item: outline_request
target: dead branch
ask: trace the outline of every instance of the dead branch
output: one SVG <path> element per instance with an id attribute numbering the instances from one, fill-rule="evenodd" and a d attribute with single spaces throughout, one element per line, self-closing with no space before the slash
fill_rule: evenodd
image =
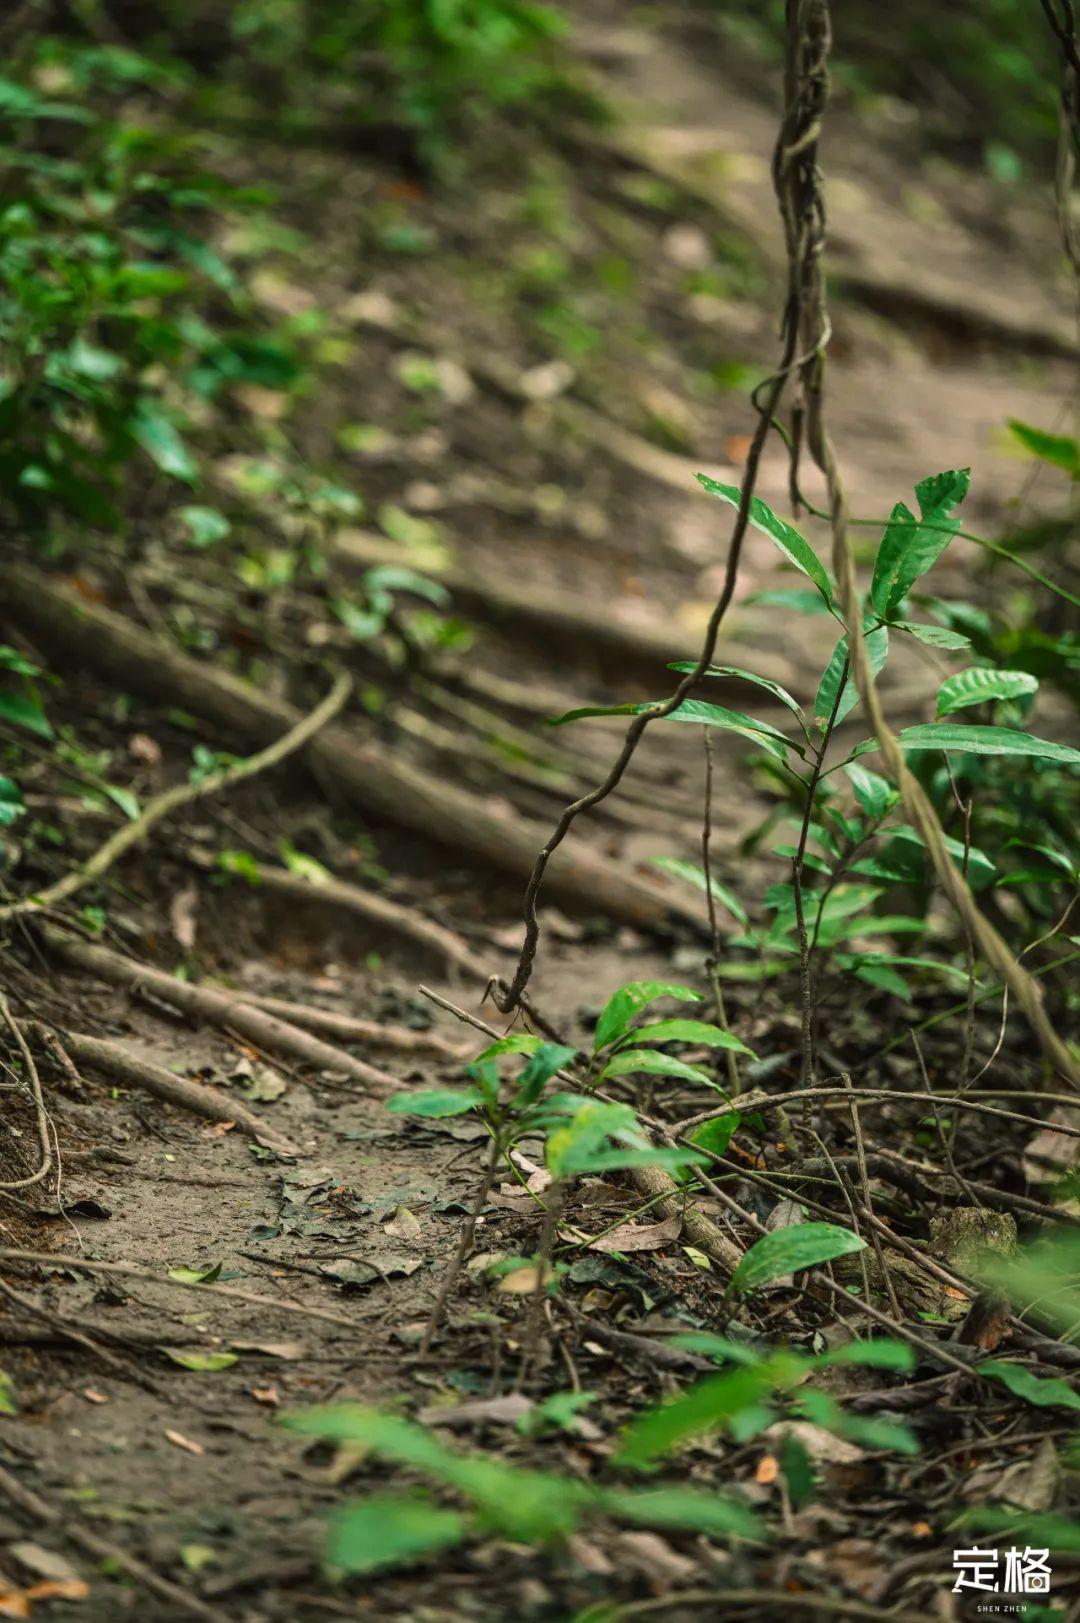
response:
<path id="1" fill-rule="evenodd" d="M 282 1154 L 296 1155 L 296 1147 L 282 1134 L 237 1100 L 223 1098 L 213 1089 L 175 1075 L 136 1056 L 122 1043 L 89 1035 L 65 1032 L 62 1039 L 76 1060 L 127 1087 L 138 1089 L 171 1105 L 213 1121 L 231 1123 L 257 1141 Z"/>
<path id="2" fill-rule="evenodd" d="M 381 894 L 334 878 L 316 882 L 270 864 L 255 862 L 251 869 L 252 878 L 260 887 L 293 900 L 339 908 L 413 941 L 440 960 L 478 980 L 487 980 L 488 968 L 457 933 L 425 917 L 416 910 Z M 187 850 L 189 860 L 203 870 L 221 871 L 217 855 L 210 849 L 194 847 Z"/>
<path id="3" fill-rule="evenodd" d="M 199 780 L 172 787 L 149 801 L 138 818 L 122 826 L 80 866 L 37 895 L 0 907 L 0 921 L 57 907 L 84 887 L 103 876 L 125 852 L 143 841 L 157 824 L 169 816 L 199 800 L 221 792 L 280 763 L 311 740 L 342 709 L 353 685 L 350 677 L 344 673 L 336 677 L 332 688 L 320 704 L 272 745 L 254 755 L 234 763 Z"/>
<path id="4" fill-rule="evenodd" d="M 28 1086 L 33 1100 L 40 1152 L 39 1164 L 35 1172 L 21 1179 L 0 1182 L 0 1190 L 11 1191 L 39 1183 L 48 1177 L 54 1165 L 49 1121 L 45 1107 L 41 1082 L 33 1055 L 22 1031 L 12 1015 L 6 999 L 0 992 L 0 1011 L 16 1042 L 24 1063 Z"/>
<path id="5" fill-rule="evenodd" d="M 235 1031 L 268 1052 L 287 1056 L 327 1072 L 347 1076 L 380 1094 L 397 1090 L 401 1085 L 395 1077 L 244 1001 L 240 996 L 203 986 L 197 986 L 79 938 L 54 926 L 40 925 L 39 932 L 48 949 L 65 962 L 93 976 L 138 995 L 150 992 L 158 999 L 192 1017 L 225 1030 Z"/>
<path id="6" fill-rule="evenodd" d="M 267 743 L 300 722 L 298 710 L 228 673 L 204 665 L 110 610 L 76 597 L 45 574 L 13 561 L 0 562 L 0 592 L 6 614 L 46 650 L 55 651 L 70 666 L 85 666 L 109 675 L 125 687 L 195 713 L 237 739 Z M 370 740 L 358 742 L 355 729 L 331 726 L 309 741 L 302 755 L 321 785 L 364 812 L 420 834 L 497 871 L 523 879 L 531 870 L 543 831 L 521 820 L 494 816 L 484 801 L 440 777 L 436 779 Z M 551 891 L 568 905 L 639 925 L 658 925 L 674 914 L 691 915 L 674 887 L 643 879 L 630 867 L 611 861 L 599 852 L 579 849 L 572 858 L 564 854 L 552 864 Z"/>

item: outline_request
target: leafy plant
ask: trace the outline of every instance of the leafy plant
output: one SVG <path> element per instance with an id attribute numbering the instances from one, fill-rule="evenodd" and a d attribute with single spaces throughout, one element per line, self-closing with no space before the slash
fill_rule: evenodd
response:
<path id="1" fill-rule="evenodd" d="M 282 1421 L 294 1433 L 364 1450 L 421 1474 L 464 1501 L 466 1510 L 448 1509 L 415 1492 L 371 1495 L 345 1506 L 331 1524 L 326 1554 L 328 1566 L 341 1572 L 366 1573 L 412 1562 L 472 1539 L 494 1535 L 521 1544 L 546 1544 L 570 1535 L 589 1519 L 605 1516 L 648 1527 L 681 1529 L 719 1538 L 758 1538 L 762 1533 L 752 1512 L 735 1498 L 684 1488 L 600 1487 L 563 1475 L 526 1469 L 498 1459 L 450 1450 L 429 1431 L 402 1418 L 350 1403 L 292 1413 Z"/>
<path id="2" fill-rule="evenodd" d="M 726 947 L 751 953 L 748 963 L 726 956 L 715 972 L 721 978 L 755 979 L 784 974 L 801 962 L 806 987 L 814 961 L 822 959 L 878 990 L 903 998 L 911 995 L 905 967 L 935 975 L 959 973 L 953 965 L 924 953 L 899 953 L 889 940 L 926 932 L 927 866 L 921 835 L 895 817 L 899 799 L 895 785 L 862 763 L 877 746 L 872 739 L 835 749 L 838 729 L 859 703 L 849 668 L 847 635 L 829 572 L 809 541 L 759 498 L 751 499 L 748 519 L 810 585 L 766 595 L 796 613 L 829 614 L 840 622 L 838 639 L 808 707 L 773 680 L 734 666 L 709 666 L 701 681 L 741 681 L 769 694 L 794 720 L 784 729 L 763 718 L 689 695 L 664 720 L 732 732 L 756 746 L 758 770 L 780 796 L 781 805 L 757 838 L 778 821 L 792 821 L 795 835 L 772 849 L 791 863 L 791 880 L 770 885 L 763 900 L 771 922 L 728 935 Z M 1054 798 L 1064 771 L 1080 765 L 1080 750 L 1011 724 L 1026 717 L 1040 684 L 1034 671 L 987 662 L 965 666 L 939 684 L 934 721 L 904 728 L 898 736 L 916 771 L 929 780 L 948 820 L 950 796 L 954 820 L 964 792 L 979 811 L 945 840 L 952 858 L 977 890 L 1003 885 L 1061 890 L 1065 874 L 1076 871 L 1075 843 L 1057 820 L 1030 811 Z M 944 652 L 967 653 L 971 639 L 954 624 L 967 622 L 963 608 L 919 594 L 919 584 L 961 528 L 957 509 L 968 492 L 968 470 L 948 470 L 922 480 L 915 486 L 916 510 L 897 502 L 878 542 L 862 625 L 873 674 L 886 667 L 891 639 L 900 636 Z M 659 864 L 675 877 L 711 893 L 745 927 L 748 912 L 726 887 L 695 864 L 663 857 Z M 657 703 L 578 708 L 559 718 L 558 725 L 600 715 L 657 714 Z M 701 475 L 702 488 L 731 507 L 740 505 L 740 489 Z M 1040 866 L 1016 868 L 1006 854 L 1021 846 L 1039 852 Z M 1008 778 L 988 776 L 979 765 L 984 758 L 1008 763 Z M 892 905 L 898 889 L 908 890 L 917 905 L 902 910 Z M 845 806 L 835 775 L 845 773 L 855 807 Z M 934 620 L 912 619 L 915 602 L 925 603 Z M 696 670 L 694 663 L 680 660 L 672 668 L 683 674 Z M 983 847 L 983 830 L 995 833 L 990 851 Z M 1047 774 L 1047 795 L 1037 789 Z"/>
<path id="3" fill-rule="evenodd" d="M 725 1428 L 743 1442 L 776 1423 L 776 1399 L 791 1403 L 796 1414 L 866 1447 L 894 1449 L 908 1454 L 918 1452 L 918 1444 L 907 1427 L 847 1414 L 825 1393 L 804 1385 L 810 1374 L 839 1364 L 864 1365 L 907 1373 L 914 1367 L 914 1357 L 908 1344 L 888 1339 L 849 1343 L 833 1351 L 808 1356 L 785 1347 L 766 1352 L 703 1331 L 675 1337 L 675 1344 L 706 1355 L 730 1367 L 727 1372 L 705 1378 L 669 1402 L 642 1414 L 625 1431 L 617 1459 L 626 1464 L 646 1469 L 683 1446 Z M 798 1227 L 767 1238 L 798 1234 Z"/>

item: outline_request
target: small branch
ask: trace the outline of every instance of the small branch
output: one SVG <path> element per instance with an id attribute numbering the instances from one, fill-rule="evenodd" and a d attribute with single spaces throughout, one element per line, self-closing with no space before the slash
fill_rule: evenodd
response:
<path id="1" fill-rule="evenodd" d="M 40 1150 L 39 1166 L 34 1173 L 24 1178 L 0 1183 L 0 1190 L 10 1191 L 26 1187 L 40 1182 L 48 1177 L 53 1167 L 53 1157 L 48 1116 L 45 1107 L 40 1077 L 31 1051 L 21 1029 L 12 1015 L 6 999 L 0 992 L 0 1013 L 12 1033 L 25 1065 L 29 1087 L 33 1099 Z"/>
<path id="2" fill-rule="evenodd" d="M 399 1079 L 248 1003 L 238 995 L 190 983 L 48 925 L 37 927 L 47 947 L 65 962 L 109 983 L 123 987 L 135 995 L 150 993 L 169 1006 L 227 1032 L 235 1031 L 267 1052 L 284 1055 L 327 1072 L 349 1077 L 380 1095 L 400 1089 Z"/>
<path id="3" fill-rule="evenodd" d="M 222 1097 L 216 1090 L 180 1077 L 135 1055 L 123 1043 L 65 1031 L 63 1039 L 71 1053 L 79 1062 L 128 1087 L 137 1088 L 169 1104 L 216 1122 L 228 1122 L 280 1154 L 295 1155 L 297 1151 L 287 1138 L 236 1099 Z"/>
<path id="4" fill-rule="evenodd" d="M 345 1328 L 354 1334 L 358 1334 L 359 1328 L 356 1321 L 337 1313 L 219 1283 L 203 1283 L 180 1280 L 129 1264 L 62 1254 L 3 1247 L 0 1251 L 0 1262 L 22 1262 L 36 1264 L 56 1270 L 71 1269 L 129 1278 L 152 1284 L 196 1291 L 291 1315 L 317 1319 Z"/>
<path id="5" fill-rule="evenodd" d="M 339 673 L 330 691 L 318 706 L 272 745 L 198 781 L 175 786 L 150 800 L 138 818 L 122 826 L 83 864 L 35 896 L 0 907 L 0 921 L 57 907 L 87 885 L 101 878 L 125 852 L 143 841 L 157 824 L 171 814 L 199 800 L 221 792 L 276 765 L 309 742 L 342 708 L 352 688 L 351 676 Z"/>
<path id="6" fill-rule="evenodd" d="M 487 1163 L 452 1259 L 444 1277 L 424 1331 L 419 1350 L 422 1356 L 426 1354 L 439 1327 L 448 1301 L 455 1288 L 462 1269 L 474 1242 L 476 1226 L 488 1199 L 501 1160 L 501 1147 L 499 1135 L 493 1134 Z"/>

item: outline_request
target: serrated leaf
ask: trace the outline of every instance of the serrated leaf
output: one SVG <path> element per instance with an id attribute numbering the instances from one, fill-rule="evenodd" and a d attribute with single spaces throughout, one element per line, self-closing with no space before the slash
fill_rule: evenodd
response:
<path id="1" fill-rule="evenodd" d="M 750 1049 L 737 1037 L 710 1023 L 681 1019 L 673 1019 L 638 1028 L 632 1033 L 634 1042 L 661 1043 L 675 1041 L 693 1043 L 745 1054 L 755 1057 Z"/>
<path id="2" fill-rule="evenodd" d="M 830 1223 L 812 1222 L 776 1230 L 763 1236 L 742 1257 L 731 1279 L 730 1288 L 733 1293 L 745 1293 L 773 1280 L 865 1249 L 865 1241 L 851 1230 Z"/>
<path id="3" fill-rule="evenodd" d="M 386 1102 L 386 1108 L 393 1113 L 431 1118 L 443 1118 L 465 1113 L 482 1103 L 482 1096 L 477 1088 L 457 1090 L 430 1090 L 419 1093 L 401 1093 L 392 1095 Z"/>
<path id="4" fill-rule="evenodd" d="M 637 1013 L 649 1004 L 661 998 L 670 997 L 682 1002 L 700 1002 L 704 999 L 700 992 L 679 984 L 656 980 L 629 982 L 611 995 L 598 1020 L 594 1038 L 594 1051 L 599 1051 L 626 1032 Z"/>
<path id="5" fill-rule="evenodd" d="M 793 565 L 811 580 L 826 604 L 831 608 L 834 600 L 832 584 L 824 566 L 808 542 L 791 526 L 781 519 L 760 498 L 752 497 L 748 514 L 750 524 L 769 537 Z M 698 481 L 706 491 L 738 509 L 741 502 L 740 487 L 722 484 L 703 474 L 697 474 Z"/>
<path id="6" fill-rule="evenodd" d="M 966 495 L 970 481 L 970 469 L 947 471 L 920 481 L 915 487 L 920 511 L 918 520 L 902 501 L 894 507 L 877 552 L 869 600 L 875 612 L 884 620 L 900 604 L 915 581 L 933 565 L 961 525 L 949 516 Z"/>
<path id="7" fill-rule="evenodd" d="M 845 672 L 848 659 L 848 640 L 846 634 L 839 639 L 821 680 L 814 704 L 814 724 L 823 732 L 832 714 L 841 677 Z M 876 677 L 884 665 L 888 655 L 888 627 L 880 626 L 867 634 L 865 639 L 871 668 Z M 858 690 L 851 672 L 847 670 L 835 717 L 835 725 L 839 725 L 859 701 Z"/>
<path id="8" fill-rule="evenodd" d="M 707 890 L 706 874 L 703 867 L 683 859 L 664 857 L 651 858 L 654 866 L 692 885 L 703 892 Z M 710 876 L 712 894 L 741 925 L 748 923 L 748 914 L 733 892 L 713 875 Z"/>
<path id="9" fill-rule="evenodd" d="M 985 702 L 1005 700 L 1035 694 L 1039 685 L 1037 678 L 1028 672 L 1003 670 L 986 667 L 972 667 L 949 676 L 937 690 L 936 713 L 939 718 L 965 707 Z"/>
<path id="10" fill-rule="evenodd" d="M 1002 727 L 943 723 L 932 723 L 905 728 L 898 736 L 903 748 L 955 750 L 978 754 L 1042 758 L 1070 765 L 1080 765 L 1080 750 L 1036 737 L 1027 733 Z"/>

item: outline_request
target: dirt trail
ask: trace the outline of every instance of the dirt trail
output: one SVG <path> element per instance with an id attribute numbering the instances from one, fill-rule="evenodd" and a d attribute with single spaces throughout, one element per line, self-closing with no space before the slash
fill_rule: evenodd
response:
<path id="1" fill-rule="evenodd" d="M 421 1356 L 418 1338 L 475 1185 L 484 1131 L 470 1120 L 406 1124 L 335 1075 L 300 1075 L 223 1032 L 213 1033 L 35 960 L 25 990 L 58 1019 L 129 1039 L 153 1062 L 241 1097 L 301 1149 L 284 1161 L 215 1126 L 90 1081 L 50 1106 L 65 1159 L 60 1206 L 32 1200 L 5 1223 L 4 1243 L 165 1271 L 220 1269 L 218 1280 L 281 1297 L 281 1313 L 67 1268 L 25 1282 L 44 1313 L 4 1331 L 24 1418 L 4 1423 L 4 1454 L 39 1490 L 233 1620 L 290 1622 L 334 1615 L 448 1623 L 554 1617 L 604 1592 L 604 1571 L 581 1549 L 567 1579 L 506 1548 L 495 1567 L 463 1566 L 420 1605 L 415 1579 L 392 1577 L 368 1594 L 336 1596 L 318 1571 L 322 1517 L 342 1500 L 342 1474 L 270 1423 L 277 1408 L 330 1397 L 447 1402 L 485 1392 L 495 1331 L 478 1274 L 464 1281 L 449 1340 Z M 700 391 L 708 368 L 768 366 L 774 353 L 771 279 L 777 244 L 767 166 L 775 115 L 673 26 L 646 33 L 598 5 L 574 6 L 579 46 L 626 120 L 580 162 L 553 151 L 575 265 L 621 234 L 643 292 L 593 316 L 605 339 L 597 362 L 573 361 L 564 399 L 513 399 L 484 373 L 492 352 L 523 376 L 552 361 L 518 307 L 485 299 L 515 253 L 544 242 L 544 227 L 502 228 L 517 181 L 496 180 L 451 234 L 437 196 L 420 204 L 449 247 L 426 261 L 357 264 L 350 234 L 388 179 L 330 152 L 314 178 L 285 154 L 277 159 L 289 204 L 354 178 L 305 293 L 337 310 L 357 349 L 307 430 L 316 449 L 363 401 L 394 437 L 394 455 L 361 463 L 373 510 L 390 503 L 438 527 L 443 566 L 474 582 L 468 606 L 481 625 L 456 698 L 484 706 L 532 740 L 541 769 L 513 776 L 505 740 L 486 756 L 458 716 L 420 703 L 398 739 L 432 777 L 470 786 L 500 815 L 550 825 L 568 787 L 543 764 L 555 746 L 540 722 L 551 701 L 639 698 L 664 691 L 669 676 L 612 646 L 600 651 L 485 614 L 480 582 L 561 593 L 580 610 L 691 653 L 719 580 L 731 516 L 693 488 L 694 466 L 737 474 L 751 424 L 744 391 Z M 1068 304 L 1046 278 L 1053 226 L 1027 209 L 968 192 L 961 219 L 951 178 L 898 178 L 887 134 L 838 114 L 828 150 L 837 272 L 832 418 L 857 513 L 880 516 L 939 464 L 973 466 L 972 525 L 993 534 L 1020 506 L 1027 471 L 1005 449 L 1001 426 L 1010 415 L 1050 427 L 1073 382 Z M 415 993 L 422 978 L 476 1012 L 481 989 L 376 927 L 217 882 L 176 862 L 142 858 L 126 870 L 118 931 L 160 961 L 304 1004 L 465 1036 Z M 622 979 L 701 962 L 699 938 L 662 941 L 553 914 L 535 984 L 541 1007 L 575 1038 Z M 414 836 L 373 824 L 378 863 L 395 875 L 400 895 L 461 930 L 496 972 L 513 962 L 519 889 Z M 630 815 L 596 819 L 582 839 L 620 863 L 693 853 L 701 768 L 696 737 L 649 741 L 628 781 Z M 754 535 L 723 654 L 811 694 L 831 640 L 827 622 L 788 623 L 740 601 L 752 590 L 789 583 L 765 537 Z M 120 1579 L 93 1573 L 61 1540 L 0 1504 L 0 1538 L 34 1537 L 92 1581 L 77 1616 L 95 1623 L 182 1615 Z M 244 791 L 225 821 L 273 852 L 277 828 L 319 828 L 329 814 L 309 784 Z M 400 317 L 423 320 L 450 383 L 417 448 L 400 356 L 425 348 L 393 330 Z M 727 876 L 739 865 L 737 834 L 765 808 L 733 774 L 739 741 L 719 748 L 718 852 Z M 707 1308 L 711 1283 L 695 1259 L 675 1244 L 647 1258 L 657 1297 Z M 535 1244 L 533 1221 L 506 1191 L 481 1220 L 479 1251 L 515 1254 Z M 686 1572 L 687 1553 L 615 1540 L 631 1584 L 657 1594 Z M 736 237 L 758 266 L 729 292 L 696 290 L 687 273 Z M 930 652 L 898 658 L 886 679 L 916 720 L 938 669 Z M 608 1438 L 634 1401 L 659 1395 L 664 1376 L 639 1368 L 592 1412 Z M 567 743 L 574 783 L 596 781 L 618 733 L 605 722 Z M 796 1018 L 747 997 L 739 1012 L 747 1040 L 766 1030 L 774 1053 L 795 1045 Z M 359 1049 L 406 1084 L 460 1079 L 461 1064 Z M 49 1313 L 80 1321 L 105 1354 L 54 1349 Z M 615 1356 L 588 1341 L 574 1351 L 587 1387 L 619 1373 Z M 959 543 L 940 589 L 960 591 L 979 554 Z M 780 506 L 787 476 L 779 449 L 766 459 L 761 492 Z M 287 1313 L 287 1303 L 344 1313 L 350 1329 Z M 154 732 L 160 715 L 137 696 L 127 726 Z M 665 190 L 662 209 L 641 201 L 647 160 Z M 268 304 L 299 298 L 287 277 L 263 289 Z M 182 949 L 175 908 L 179 897 L 198 928 Z M 606 1185 L 607 1210 L 631 1209 L 633 1195 Z M 911 279 L 919 298 L 903 302 L 888 290 Z M 574 1440 L 551 1447 L 586 1470 Z M 38 1616 L 76 1616 L 52 1602 Z"/>

